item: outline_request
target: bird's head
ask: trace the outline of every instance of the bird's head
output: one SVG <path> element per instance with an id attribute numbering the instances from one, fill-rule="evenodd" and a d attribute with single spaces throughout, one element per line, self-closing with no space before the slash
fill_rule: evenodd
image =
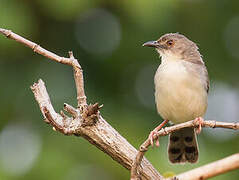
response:
<path id="1" fill-rule="evenodd" d="M 177 58 L 178 59 L 185 59 L 185 60 L 193 58 L 200 58 L 200 53 L 198 52 L 198 48 L 196 44 L 187 38 L 185 36 L 178 33 L 170 33 L 162 36 L 157 40 L 155 41 L 150 41 L 143 44 L 143 46 L 150 47 L 154 47 L 160 55 L 160 56 Z"/>

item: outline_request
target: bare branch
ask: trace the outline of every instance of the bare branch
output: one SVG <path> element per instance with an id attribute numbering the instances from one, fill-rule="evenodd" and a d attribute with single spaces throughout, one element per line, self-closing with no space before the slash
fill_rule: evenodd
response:
<path id="1" fill-rule="evenodd" d="M 103 119 L 100 115 L 98 111 L 99 107 L 98 104 L 91 105 L 84 110 L 84 115 L 75 113 L 77 111 L 74 107 L 65 104 L 65 108 L 68 112 L 77 117 L 70 118 L 65 115 L 61 115 L 55 112 L 54 108 L 53 108 L 45 86 L 43 81 L 39 79 L 38 83 L 34 83 L 34 84 L 31 88 L 34 94 L 35 98 L 39 105 L 43 115 L 50 125 L 52 125 L 55 130 L 67 135 L 73 134 L 77 136 L 82 136 L 92 144 L 97 147 L 101 150 L 106 153 L 113 159 L 126 168 L 131 170 L 131 166 L 137 151 L 134 147 Z M 139 172 L 142 176 L 143 180 L 157 179 L 161 179 L 161 175 L 156 171 L 146 158 L 143 158 Z M 91 120 L 93 117 L 97 119 Z"/>
<path id="2" fill-rule="evenodd" d="M 150 146 L 150 141 L 148 138 L 140 147 L 132 166 L 131 173 L 131 180 L 139 178 L 139 176 L 137 172 L 137 169 L 140 165 L 140 163 L 144 155 L 147 151 L 149 146 Z M 196 127 L 199 125 L 193 120 L 191 121 L 190 121 L 172 126 L 163 128 L 159 131 L 158 132 L 153 138 L 156 139 L 156 138 L 161 136 L 165 136 L 173 132 L 183 128 L 190 127 Z M 214 120 L 208 120 L 203 122 L 202 127 L 219 128 L 225 128 L 237 130 L 239 129 L 239 123 L 232 123 L 222 122 L 218 122 Z"/>
<path id="3" fill-rule="evenodd" d="M 55 112 L 55 111 L 52 105 L 48 94 L 44 83 L 41 79 L 36 83 L 35 83 L 31 86 L 31 90 L 33 91 L 35 98 L 39 105 L 41 111 L 46 122 L 51 125 L 56 130 L 66 135 L 68 135 L 73 134 L 74 130 L 72 127 L 71 129 L 69 125 L 72 121 L 72 118 L 68 117 L 65 115 L 63 116 Z"/>
<path id="4" fill-rule="evenodd" d="M 65 64 L 72 66 L 72 60 L 68 58 L 61 57 L 43 48 L 39 45 L 20 36 L 14 33 L 10 30 L 8 30 L 0 28 L 0 33 L 6 36 L 7 38 L 12 39 L 30 48 L 35 52 L 48 58 L 49 59 L 53 60 L 60 63 Z"/>
<path id="5" fill-rule="evenodd" d="M 39 45 L 20 36 L 12 32 L 12 31 L 0 28 L 0 33 L 6 36 L 7 38 L 12 39 L 30 48 L 35 52 L 47 58 L 60 63 L 72 66 L 74 70 L 74 75 L 77 92 L 77 95 L 78 107 L 86 105 L 86 98 L 84 90 L 84 84 L 82 68 L 81 67 L 77 60 L 78 59 L 75 59 L 72 52 L 69 52 L 69 54 L 70 58 L 61 57 L 43 48 Z"/>
<path id="6" fill-rule="evenodd" d="M 77 59 L 74 58 L 72 50 L 71 52 L 70 50 L 69 54 L 71 62 L 72 62 L 71 65 L 73 67 L 74 71 L 74 75 L 75 81 L 77 92 L 77 96 L 78 108 L 80 108 L 86 106 L 87 104 L 86 98 L 84 90 L 84 86 L 83 71 L 80 65 L 77 60 Z"/>
<path id="7" fill-rule="evenodd" d="M 234 170 L 239 168 L 239 153 L 235 154 L 225 158 L 211 163 L 200 167 L 186 172 L 178 175 L 174 177 L 166 179 L 169 180 L 202 180 L 207 179 L 211 177 L 218 176 L 216 175 L 222 174 L 226 172 Z"/>

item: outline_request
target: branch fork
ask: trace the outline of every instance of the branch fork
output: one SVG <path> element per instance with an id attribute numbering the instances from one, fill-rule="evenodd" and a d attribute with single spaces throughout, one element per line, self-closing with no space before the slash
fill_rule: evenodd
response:
<path id="1" fill-rule="evenodd" d="M 65 103 L 63 110 L 59 113 L 55 112 L 51 102 L 44 83 L 41 79 L 30 87 L 32 91 L 43 115 L 44 121 L 52 126 L 54 130 L 66 135 L 74 135 L 82 137 L 101 150 L 109 155 L 112 159 L 116 161 L 127 169 L 130 169 L 137 151 L 132 145 L 104 120 L 99 111 L 102 106 L 97 103 L 88 105 L 86 99 L 84 88 L 83 72 L 78 60 L 74 58 L 73 53 L 69 51 L 69 58 L 61 57 L 41 47 L 41 46 L 18 35 L 9 30 L 0 28 L 0 33 L 10 39 L 12 39 L 30 48 L 35 52 L 47 58 L 62 64 L 70 65 L 73 69 L 74 78 L 77 92 L 77 109 Z M 159 179 L 162 177 L 152 165 L 144 158 L 141 163 L 143 168 L 140 168 L 141 175 L 143 180 L 152 179 Z M 63 112 L 65 111 L 72 116 L 70 117 Z"/>

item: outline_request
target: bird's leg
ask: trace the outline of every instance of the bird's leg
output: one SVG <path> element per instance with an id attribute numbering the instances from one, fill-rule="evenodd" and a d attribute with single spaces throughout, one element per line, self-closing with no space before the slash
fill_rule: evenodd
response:
<path id="1" fill-rule="evenodd" d="M 152 131 L 150 133 L 148 137 L 148 138 L 150 141 L 151 146 L 153 147 L 154 145 L 154 139 L 155 141 L 155 144 L 158 148 L 159 144 L 159 138 L 158 137 L 155 139 L 154 138 L 154 135 L 157 134 L 157 133 L 164 125 L 168 123 L 168 120 L 164 120 L 163 122 Z"/>
<path id="2" fill-rule="evenodd" d="M 196 133 L 199 134 L 200 133 L 202 128 L 200 127 L 203 125 L 204 121 L 205 120 L 201 117 L 199 117 L 195 119 L 194 122 L 194 123 L 199 125 L 198 126 L 196 129 Z"/>

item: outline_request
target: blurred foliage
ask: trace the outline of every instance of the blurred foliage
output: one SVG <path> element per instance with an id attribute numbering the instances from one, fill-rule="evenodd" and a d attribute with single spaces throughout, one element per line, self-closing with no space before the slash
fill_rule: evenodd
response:
<path id="1" fill-rule="evenodd" d="M 207 117 L 221 121 L 238 121 L 239 94 L 238 77 L 239 58 L 237 54 L 239 47 L 237 42 L 239 29 L 239 2 L 235 0 L 208 1 L 204 0 L 133 0 L 129 1 L 123 0 L 108 1 L 104 0 L 50 0 L 22 0 L 0 0 L 0 27 L 9 29 L 21 35 L 62 56 L 67 56 L 68 50 L 73 50 L 84 70 L 85 87 L 88 101 L 92 103 L 97 102 L 103 103 L 104 107 L 101 112 L 106 120 L 124 136 L 131 143 L 137 148 L 145 139 L 150 131 L 162 120 L 156 111 L 154 103 L 153 84 L 153 76 L 160 62 L 155 51 L 140 47 L 145 41 L 157 39 L 166 32 L 181 32 L 198 44 L 209 71 L 212 88 L 209 95 L 217 98 L 210 104 Z M 29 49 L 13 41 L 0 36 L 0 79 L 1 83 L 0 94 L 0 179 L 5 180 L 50 179 L 67 180 L 102 179 L 106 180 L 129 179 L 129 172 L 83 139 L 78 137 L 67 137 L 53 131 L 48 125 L 44 124 L 37 104 L 30 90 L 29 86 L 40 78 L 44 80 L 56 110 L 60 111 L 64 102 L 76 105 L 75 90 L 71 68 L 51 61 L 41 56 L 35 54 Z M 199 135 L 200 155 L 199 163 L 191 165 L 171 165 L 167 159 L 167 138 L 161 138 L 161 148 L 150 149 L 146 156 L 162 174 L 168 175 L 182 172 L 219 159 L 239 151 L 239 136 L 237 132 L 220 131 L 219 134 L 227 138 L 214 137 L 205 131 Z M 239 179 L 239 174 L 238 170 L 213 178 L 214 180 L 231 179 Z M 227 89 L 217 96 L 217 84 L 222 84 Z M 109 48 L 105 53 L 100 53 L 100 47 Z M 213 133 L 217 130 L 208 130 Z M 24 164 L 29 164 L 25 168 Z"/>

